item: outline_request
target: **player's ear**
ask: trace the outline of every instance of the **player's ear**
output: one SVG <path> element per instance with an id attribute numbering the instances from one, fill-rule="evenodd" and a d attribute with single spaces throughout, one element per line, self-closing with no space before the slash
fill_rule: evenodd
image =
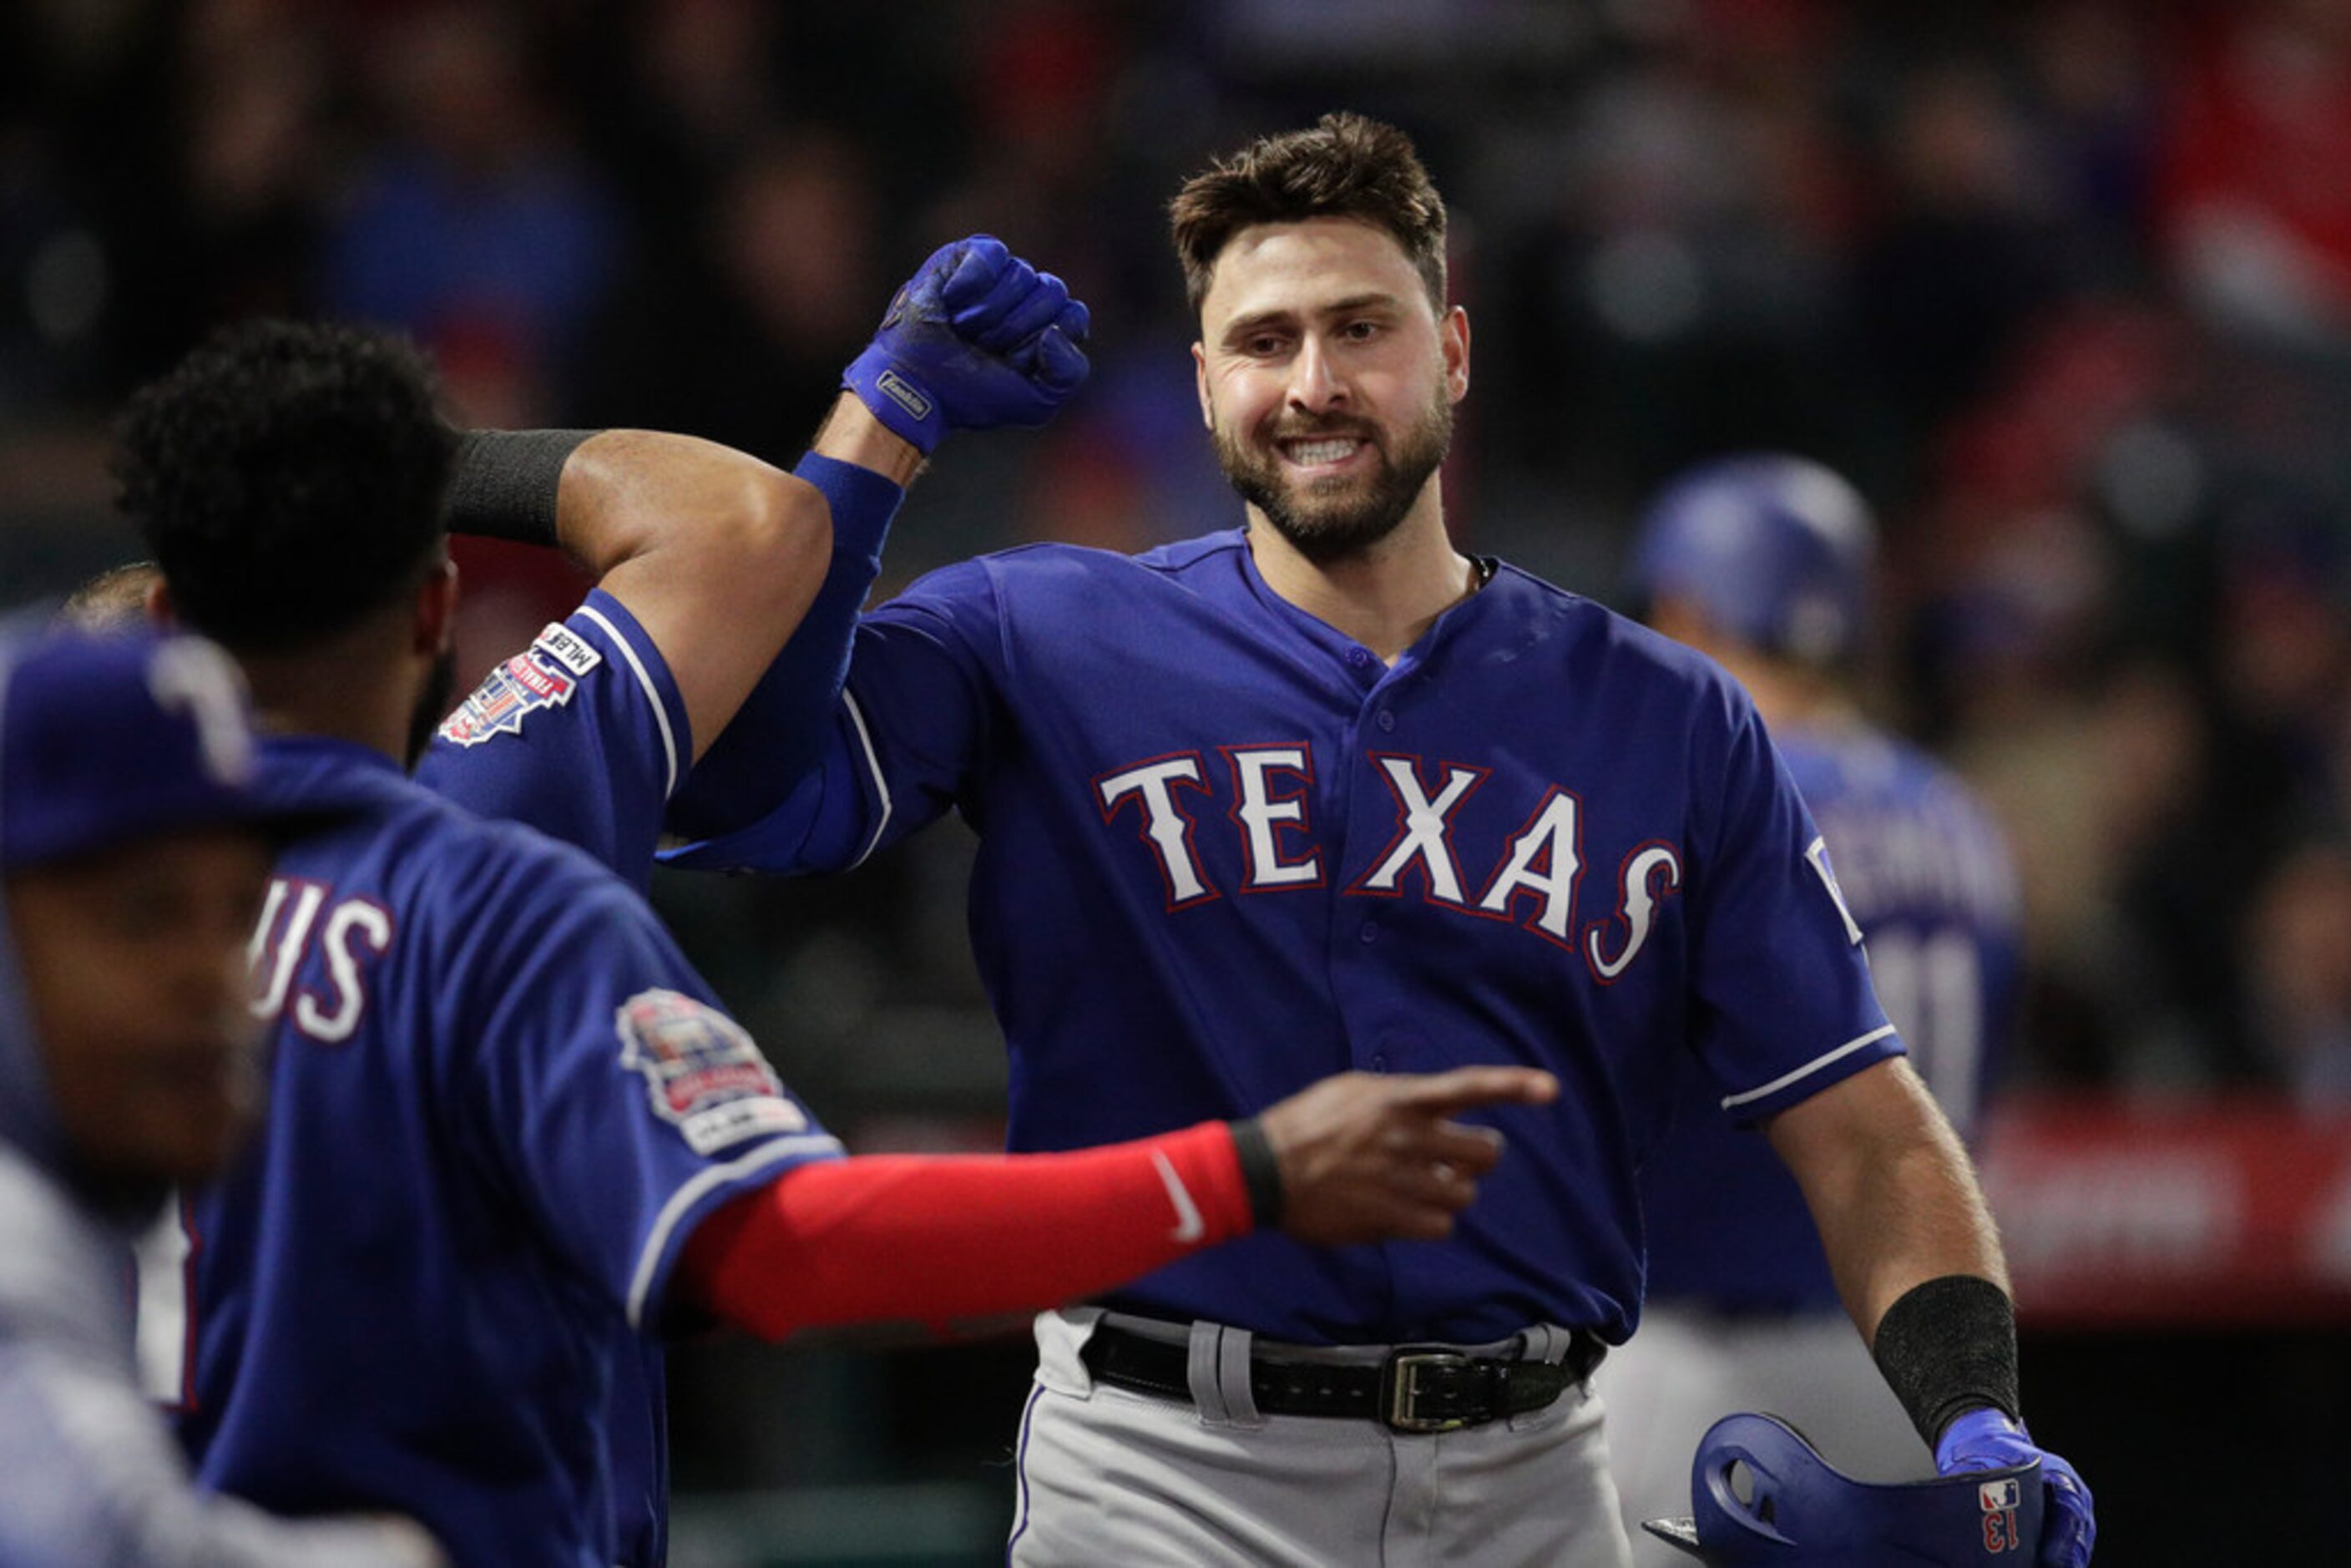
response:
<path id="1" fill-rule="evenodd" d="M 175 624 L 176 615 L 168 586 L 160 572 L 149 583 L 142 597 L 142 610 L 148 623 L 158 628 L 168 628 Z"/>
<path id="2" fill-rule="evenodd" d="M 1441 353 L 1444 362 L 1448 400 L 1457 402 L 1466 396 L 1469 383 L 1470 329 L 1466 310 L 1458 305 L 1448 309 L 1439 322 Z"/>
<path id="3" fill-rule="evenodd" d="M 419 653 L 437 655 L 454 643 L 455 614 L 458 599 L 458 570 L 455 561 L 444 553 L 426 572 L 416 594 L 413 650 Z"/>
<path id="4" fill-rule="evenodd" d="M 1204 346 L 1196 341 L 1191 346 L 1196 370 L 1196 389 L 1205 428 L 1214 431 L 1214 420 L 1207 382 L 1207 372 Z"/>

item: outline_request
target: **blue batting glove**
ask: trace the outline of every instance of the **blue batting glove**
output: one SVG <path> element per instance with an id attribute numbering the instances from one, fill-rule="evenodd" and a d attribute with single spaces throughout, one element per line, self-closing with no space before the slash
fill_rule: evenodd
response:
<path id="1" fill-rule="evenodd" d="M 1938 1475 L 2021 1467 L 2037 1459 L 2042 1463 L 2045 1500 L 2043 1527 L 2035 1560 L 2036 1568 L 2087 1568 L 2096 1533 L 2093 1498 L 2075 1469 L 2064 1459 L 2036 1446 L 2024 1427 L 1993 1407 L 1969 1411 L 1950 1424 L 1935 1449 Z"/>
<path id="2" fill-rule="evenodd" d="M 1038 272 L 996 239 L 982 234 L 936 250 L 898 292 L 872 341 L 845 371 L 843 382 L 885 426 L 928 455 L 949 430 L 1042 425 L 1083 381 L 1090 368 L 1080 348 L 1091 324 L 1087 310 L 1052 274 Z"/>

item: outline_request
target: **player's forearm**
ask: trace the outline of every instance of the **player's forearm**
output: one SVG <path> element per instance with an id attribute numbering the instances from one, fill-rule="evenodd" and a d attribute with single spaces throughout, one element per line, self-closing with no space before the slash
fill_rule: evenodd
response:
<path id="1" fill-rule="evenodd" d="M 817 487 L 730 448 L 693 437 L 632 430 L 467 432 L 461 436 L 444 515 L 452 531 L 561 547 L 627 608 L 659 650 L 684 703 L 696 757 L 724 729 L 814 600 L 830 561 L 831 526 L 827 498 Z"/>
<path id="2" fill-rule="evenodd" d="M 1992 1223 L 1976 1184 L 1954 1145 L 1949 1149 L 1921 1146 L 1868 1164 L 1849 1201 L 1839 1205 L 1820 1223 L 1832 1267 L 1849 1312 L 1865 1338 L 1873 1341 L 1886 1308 L 1912 1289 L 1927 1281 L 1956 1275 L 1974 1276 L 2007 1289 L 2006 1269 Z"/>
<path id="3" fill-rule="evenodd" d="M 1100 1149 L 1006 1156 L 867 1156 L 800 1167 L 717 1211 L 698 1227 L 679 1263 L 679 1292 L 718 1316 L 771 1340 L 809 1326 L 913 1321 L 936 1325 L 1056 1305 L 1116 1285 L 1251 1228 L 1251 1199 L 1230 1128 L 1214 1122 L 1173 1134 Z"/>
<path id="4" fill-rule="evenodd" d="M 607 430 L 591 434 L 562 464 L 555 516 L 556 542 L 600 580 L 625 564 L 662 555 L 667 569 L 691 571 L 697 579 L 714 582 L 736 573 L 752 573 L 784 603 L 812 595 L 827 549 L 831 523 L 817 498 L 770 465 L 731 448 L 693 436 L 637 430 Z"/>
<path id="5" fill-rule="evenodd" d="M 443 518 L 451 532 L 562 549 L 599 580 L 627 562 L 658 552 L 704 555 L 726 564 L 749 561 L 823 538 L 824 522 L 774 467 L 738 451 L 695 437 L 638 430 L 470 430 L 459 432 Z"/>
<path id="6" fill-rule="evenodd" d="M 818 487 L 733 450 L 691 437 L 612 430 L 582 444 L 564 465 L 558 519 L 563 543 L 634 616 L 660 650 L 685 707 L 695 758 L 701 758 L 731 722 L 810 609 L 828 571 L 832 538 L 829 504 Z"/>
<path id="7" fill-rule="evenodd" d="M 1884 1062 L 1775 1117 L 1766 1131 L 1804 1193 L 1845 1307 L 1865 1338 L 1873 1340 L 1886 1310 L 1911 1289 L 1929 1280 L 1956 1275 L 1976 1276 L 2006 1289 L 2007 1274 L 1994 1226 L 1964 1150 L 1907 1062 Z"/>

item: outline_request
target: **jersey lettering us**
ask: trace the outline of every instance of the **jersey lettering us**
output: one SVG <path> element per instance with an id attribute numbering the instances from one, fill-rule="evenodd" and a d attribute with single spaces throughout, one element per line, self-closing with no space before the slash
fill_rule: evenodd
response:
<path id="1" fill-rule="evenodd" d="M 1492 1112 L 1511 1149 L 1449 1242 L 1316 1251 L 1261 1235 L 1155 1274 L 1118 1300 L 1157 1314 L 1209 1317 L 1296 1341 L 1483 1340 L 1544 1320 L 1629 1333 L 1640 1296 L 1642 1233 L 1632 1174 L 1664 1124 L 1676 1080 L 1703 1073 L 1739 1118 L 1763 1116 L 1898 1050 L 1829 888 L 1805 858 L 1818 835 L 1744 695 L 1712 666 L 1596 606 L 1506 567 L 1391 665 L 1270 592 L 1235 532 L 1129 558 L 1060 546 L 1031 547 L 939 571 L 863 621 L 825 765 L 765 822 L 679 855 L 693 864 L 838 870 L 953 807 L 981 834 L 970 902 L 974 948 L 1010 1049 L 1012 1146 L 1053 1149 L 1144 1134 L 1201 1117 L 1247 1114 L 1332 1071 L 1431 1071 L 1469 1061 L 1540 1064 L 1563 1079 L 1557 1105 Z"/>

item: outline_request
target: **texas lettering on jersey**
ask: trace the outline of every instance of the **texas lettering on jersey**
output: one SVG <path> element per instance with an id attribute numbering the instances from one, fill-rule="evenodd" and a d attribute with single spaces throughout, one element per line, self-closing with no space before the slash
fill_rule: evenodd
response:
<path id="1" fill-rule="evenodd" d="M 1819 834 L 1746 696 L 1716 666 L 1592 603 L 1506 566 L 1390 662 L 1277 596 L 1256 573 L 1246 533 L 1233 530 L 1131 557 L 1044 544 L 941 570 L 862 619 L 820 766 L 758 821 L 673 853 L 682 864 L 799 873 L 845 870 L 952 810 L 977 831 L 969 903 L 973 946 L 1011 1057 L 1009 1143 L 1020 1149 L 1081 1147 L 1194 1118 L 1249 1115 L 1332 1070 L 1416 1071 L 1496 1061 L 1542 1064 L 1576 1086 L 1524 1126 L 1454 1240 L 1431 1249 L 1311 1250 L 1273 1236 L 1192 1258 L 1120 1293 L 1129 1310 L 1243 1324 L 1269 1337 L 1330 1343 L 1499 1338 L 1535 1321 L 1597 1325 L 1611 1341 L 1631 1333 L 1643 1288 L 1637 1169 L 1683 1081 L 1711 1093 L 1704 1113 L 1729 1125 L 1761 1120 L 1899 1051 L 1812 844 Z"/>
<path id="2" fill-rule="evenodd" d="M 1555 783 L 1535 802 L 1490 868 L 1474 881 L 1466 874 L 1454 833 L 1464 809 L 1489 779 L 1491 769 L 1374 751 L 1364 754 L 1391 795 L 1395 817 L 1395 835 L 1343 892 L 1351 897 L 1405 897 L 1408 883 L 1430 905 L 1480 918 L 1510 922 L 1552 944 L 1580 952 L 1597 982 L 1610 984 L 1625 971 L 1649 938 L 1662 902 L 1683 884 L 1683 857 L 1676 844 L 1656 840 L 1632 847 L 1620 859 L 1606 917 L 1579 920 L 1578 901 L 1586 864 L 1582 798 Z M 1245 872 L 1238 891 L 1249 894 L 1326 887 L 1330 881 L 1310 812 L 1316 758 L 1310 741 L 1290 744 L 1217 747 L 1224 767 L 1212 766 L 1200 750 L 1169 754 L 1111 770 L 1092 781 L 1105 824 L 1136 825 L 1161 877 L 1171 914 L 1222 897 L 1198 850 L 1199 818 L 1224 798 L 1231 802 L 1223 813 L 1239 837 Z"/>

